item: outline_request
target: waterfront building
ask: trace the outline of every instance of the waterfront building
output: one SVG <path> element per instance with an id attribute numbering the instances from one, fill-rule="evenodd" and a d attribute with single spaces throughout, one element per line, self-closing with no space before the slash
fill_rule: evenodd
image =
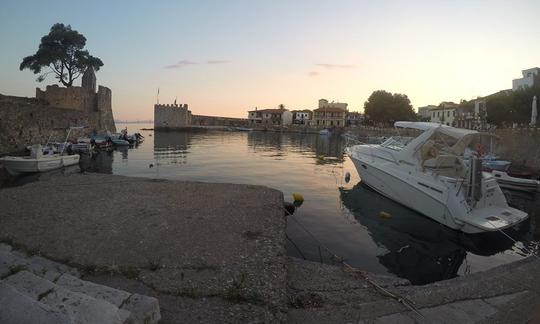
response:
<path id="1" fill-rule="evenodd" d="M 348 113 L 346 117 L 346 125 L 349 126 L 353 125 L 357 125 L 361 124 L 364 120 L 364 115 L 359 112 L 348 112 Z"/>
<path id="2" fill-rule="evenodd" d="M 293 124 L 304 125 L 308 125 L 310 120 L 311 120 L 312 112 L 311 110 L 306 109 L 304 110 L 293 110 L 292 112 L 293 120 Z"/>
<path id="3" fill-rule="evenodd" d="M 454 120 L 456 116 L 456 112 L 458 105 L 452 102 L 442 102 L 439 106 L 430 110 L 431 115 L 430 117 L 430 121 L 435 123 L 439 123 L 450 126 L 454 126 Z"/>
<path id="4" fill-rule="evenodd" d="M 154 129 L 170 129 L 186 127 L 191 125 L 192 116 L 187 104 L 158 104 L 154 105 Z"/>
<path id="5" fill-rule="evenodd" d="M 421 120 L 426 120 L 426 121 L 431 119 L 431 115 L 430 111 L 433 109 L 435 109 L 438 107 L 435 105 L 426 105 L 428 106 L 418 107 L 418 114 Z"/>
<path id="6" fill-rule="evenodd" d="M 347 107 L 348 105 L 347 103 L 333 102 L 329 102 L 325 99 L 319 99 L 319 107 L 313 111 L 313 118 L 311 122 L 311 126 L 334 127 L 342 127 L 346 126 L 347 120 L 346 120 L 348 113 Z"/>
<path id="7" fill-rule="evenodd" d="M 319 108 L 339 108 L 345 110 L 347 110 L 348 105 L 347 103 L 333 102 L 335 101 L 330 102 L 326 99 L 319 99 L 318 109 Z"/>
<path id="8" fill-rule="evenodd" d="M 292 112 L 286 109 L 264 109 L 260 110 L 256 109 L 248 112 L 248 119 L 249 125 L 272 126 L 282 126 L 291 125 L 293 118 Z"/>
<path id="9" fill-rule="evenodd" d="M 512 80 L 512 90 L 514 91 L 525 88 L 533 86 L 536 78 L 540 75 L 540 68 L 536 67 L 528 69 L 522 71 L 522 78 Z"/>
<path id="10" fill-rule="evenodd" d="M 333 107 L 327 107 L 323 108 L 318 108 L 313 111 L 314 115 L 311 125 L 315 126 L 332 127 L 336 126 L 337 127 L 345 127 L 346 123 L 347 110 L 339 108 Z"/>

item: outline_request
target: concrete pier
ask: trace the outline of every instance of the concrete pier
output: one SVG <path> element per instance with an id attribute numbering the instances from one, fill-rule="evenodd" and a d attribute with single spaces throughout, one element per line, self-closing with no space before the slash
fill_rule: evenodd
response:
<path id="1" fill-rule="evenodd" d="M 167 181 L 94 174 L 56 175 L 45 181 L 38 181 L 17 187 L 0 190 L 0 204 L 2 211 L 0 218 L 0 239 L 24 250 L 75 266 L 86 276 L 100 277 L 116 275 L 135 280 L 152 290 L 154 294 L 166 299 L 179 298 L 198 305 L 175 311 L 162 310 L 163 320 L 174 322 L 180 318 L 206 313 L 226 315 L 231 323 L 241 320 L 279 322 L 284 320 L 287 308 L 285 235 L 286 221 L 282 207 L 283 197 L 280 191 L 258 186 Z"/>

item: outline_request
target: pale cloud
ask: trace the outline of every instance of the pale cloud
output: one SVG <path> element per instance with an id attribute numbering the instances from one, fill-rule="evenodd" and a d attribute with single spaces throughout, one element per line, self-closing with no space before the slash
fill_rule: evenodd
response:
<path id="1" fill-rule="evenodd" d="M 319 75 L 320 73 L 316 71 L 310 71 L 309 73 L 308 71 L 308 76 L 313 77 L 315 77 Z"/>
<path id="2" fill-rule="evenodd" d="M 176 64 L 164 66 L 165 69 L 171 69 L 182 68 L 191 65 L 195 65 L 198 63 L 188 60 L 181 60 L 176 63 Z"/>
<path id="3" fill-rule="evenodd" d="M 231 61 L 225 60 L 209 60 L 205 63 L 210 64 L 223 64 L 228 63 Z"/>
<path id="4" fill-rule="evenodd" d="M 167 65 L 163 67 L 166 69 L 174 69 L 181 68 L 192 65 L 196 65 L 200 63 L 197 62 L 188 60 L 181 60 L 176 63 L 177 64 Z M 204 63 L 213 65 L 218 64 L 225 64 L 231 62 L 227 60 L 223 60 L 219 59 L 220 60 L 208 60 Z"/>
<path id="5" fill-rule="evenodd" d="M 356 67 L 355 65 L 349 64 L 342 64 L 324 63 L 317 63 L 316 66 L 323 67 L 329 69 L 351 69 Z"/>

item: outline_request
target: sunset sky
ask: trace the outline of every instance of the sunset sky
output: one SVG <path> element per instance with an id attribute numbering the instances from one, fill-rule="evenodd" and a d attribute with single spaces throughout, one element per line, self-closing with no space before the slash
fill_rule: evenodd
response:
<path id="1" fill-rule="evenodd" d="M 415 107 L 477 97 L 510 88 L 512 79 L 520 77 L 522 69 L 540 66 L 540 1 L 361 1 L 329 0 L 159 1 L 50 1 L 2 0 L 0 11 L 0 94 L 34 97 L 36 87 L 43 87 L 56 81 L 51 77 L 39 84 L 30 70 L 18 71 L 22 57 L 35 53 L 40 39 L 56 21 L 68 24 L 87 37 L 87 49 L 105 63 L 97 75 L 99 83 L 113 89 L 113 108 L 116 119 L 152 119 L 158 86 L 162 103 L 172 103 L 177 96 L 180 103 L 188 103 L 194 114 L 246 117 L 246 111 L 255 107 L 270 108 L 282 103 L 291 109 L 315 109 L 319 98 L 347 102 L 351 111 L 360 111 L 371 92 L 380 89 L 407 94 Z"/>

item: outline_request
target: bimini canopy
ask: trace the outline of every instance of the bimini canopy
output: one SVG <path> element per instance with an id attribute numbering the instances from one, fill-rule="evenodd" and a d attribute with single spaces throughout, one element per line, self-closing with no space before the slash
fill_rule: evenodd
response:
<path id="1" fill-rule="evenodd" d="M 445 143 L 452 153 L 458 155 L 462 155 L 466 147 L 470 147 L 472 143 L 482 143 L 481 137 L 486 137 L 497 138 L 497 136 L 489 133 L 482 133 L 472 130 L 457 128 L 436 123 L 426 122 L 417 122 L 399 121 L 394 124 L 395 127 L 415 129 L 425 131 L 432 131 L 429 139 L 433 140 L 440 139 Z M 445 135 L 453 139 L 447 138 L 447 141 L 444 141 Z"/>
<path id="2" fill-rule="evenodd" d="M 460 139 L 468 135 L 479 133 L 473 130 L 464 129 L 451 127 L 452 126 L 443 125 L 438 123 L 426 122 L 397 121 L 394 125 L 395 127 L 404 128 L 408 128 L 420 130 L 425 131 L 433 129 L 436 129 L 436 131 L 454 138 L 456 139 Z"/>

